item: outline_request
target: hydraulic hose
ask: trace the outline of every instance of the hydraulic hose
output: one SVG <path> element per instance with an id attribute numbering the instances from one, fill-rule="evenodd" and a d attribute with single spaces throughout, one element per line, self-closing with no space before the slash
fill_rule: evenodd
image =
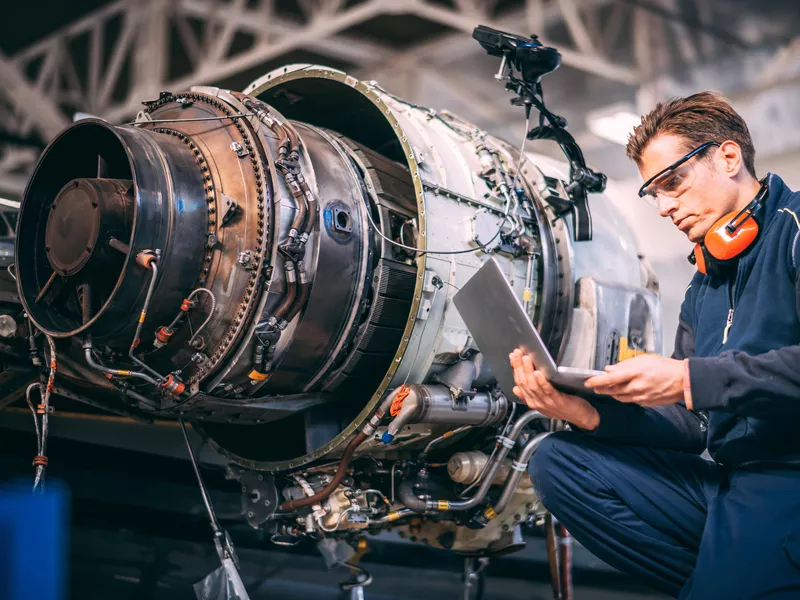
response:
<path id="1" fill-rule="evenodd" d="M 417 513 L 425 513 L 428 509 L 428 501 L 421 499 L 414 493 L 412 480 L 405 480 L 398 485 L 398 490 L 397 494 L 400 501 L 410 510 Z"/>
<path id="2" fill-rule="evenodd" d="M 284 269 L 286 277 L 287 289 L 286 295 L 283 301 L 273 314 L 269 322 L 274 319 L 276 323 L 285 318 L 295 301 L 298 293 L 297 284 L 297 280 L 295 263 L 287 258 L 284 264 Z"/>
<path id="3" fill-rule="evenodd" d="M 348 445 L 345 450 L 333 479 L 321 490 L 314 495 L 294 500 L 287 500 L 280 505 L 281 510 L 289 511 L 318 503 L 329 497 L 340 483 L 344 476 L 354 453 L 360 444 L 374 433 L 377 426 L 383 418 L 391 405 L 393 397 L 391 393 L 381 404 L 375 413 Z"/>
<path id="4" fill-rule="evenodd" d="M 298 283 L 299 292 L 295 301 L 285 318 L 287 323 L 292 321 L 292 320 L 300 311 L 305 305 L 310 294 L 310 283 L 301 261 L 298 267 L 299 274 Z"/>
<path id="5" fill-rule="evenodd" d="M 294 500 L 287 500 L 280 505 L 280 509 L 289 511 L 321 502 L 330 496 L 343 479 L 352 458 L 352 456 L 357 447 L 367 438 L 367 434 L 362 430 L 350 442 L 343 453 L 341 461 L 335 474 L 329 483 L 321 490 L 313 495 Z"/>

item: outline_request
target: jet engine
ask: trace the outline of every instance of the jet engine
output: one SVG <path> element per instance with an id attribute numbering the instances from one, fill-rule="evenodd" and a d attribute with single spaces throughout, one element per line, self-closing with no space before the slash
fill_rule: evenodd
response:
<path id="1" fill-rule="evenodd" d="M 263 76 L 242 93 L 211 87 L 164 93 L 145 104 L 135 121 L 118 127 L 98 119 L 80 120 L 61 132 L 44 151 L 26 191 L 19 215 L 15 273 L 26 319 L 16 331 L 34 357 L 44 355 L 43 370 L 52 369 L 51 391 L 111 411 L 152 419 L 185 419 L 229 461 L 228 474 L 242 485 L 242 514 L 252 526 L 268 530 L 276 541 L 290 542 L 302 536 L 348 536 L 393 527 L 432 545 L 470 553 L 515 549 L 520 524 L 542 512 L 524 468 L 543 435 L 564 425 L 550 422 L 499 389 L 488 365 L 452 303 L 452 297 L 490 257 L 498 262 L 559 365 L 598 369 L 638 351 L 660 352 L 661 330 L 657 284 L 618 213 L 603 193 L 591 195 L 591 239 L 576 240 L 568 165 L 520 150 L 446 111 L 438 112 L 403 101 L 377 85 L 322 66 L 292 65 Z"/>

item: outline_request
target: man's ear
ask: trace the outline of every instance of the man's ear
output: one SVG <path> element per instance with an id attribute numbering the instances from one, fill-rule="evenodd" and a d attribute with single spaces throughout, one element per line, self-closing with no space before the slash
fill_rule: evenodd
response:
<path id="1" fill-rule="evenodd" d="M 718 155 L 723 164 L 722 166 L 726 175 L 732 179 L 738 176 L 743 167 L 743 159 L 742 150 L 738 143 L 731 140 L 727 140 L 721 144 Z"/>

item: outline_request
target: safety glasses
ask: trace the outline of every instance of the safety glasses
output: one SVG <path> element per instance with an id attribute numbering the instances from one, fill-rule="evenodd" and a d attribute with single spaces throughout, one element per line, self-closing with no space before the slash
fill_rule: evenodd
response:
<path id="1" fill-rule="evenodd" d="M 713 146 L 720 146 L 720 142 L 710 141 L 699 146 L 646 181 L 639 190 L 638 195 L 655 204 L 658 196 L 674 198 L 679 196 L 691 187 L 695 177 L 694 168 L 688 161 Z"/>

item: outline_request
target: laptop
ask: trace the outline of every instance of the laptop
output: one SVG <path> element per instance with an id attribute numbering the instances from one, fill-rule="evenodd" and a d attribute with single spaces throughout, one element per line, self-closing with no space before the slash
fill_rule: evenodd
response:
<path id="1" fill-rule="evenodd" d="M 453 297 L 454 304 L 487 362 L 501 389 L 508 399 L 519 401 L 513 393 L 514 383 L 513 370 L 509 362 L 509 354 L 518 347 L 532 356 L 537 369 L 542 371 L 550 382 L 559 389 L 575 392 L 592 393 L 582 385 L 587 378 L 605 373 L 603 371 L 557 366 L 536 328 L 528 317 L 507 278 L 494 258 L 490 258 Z"/>

